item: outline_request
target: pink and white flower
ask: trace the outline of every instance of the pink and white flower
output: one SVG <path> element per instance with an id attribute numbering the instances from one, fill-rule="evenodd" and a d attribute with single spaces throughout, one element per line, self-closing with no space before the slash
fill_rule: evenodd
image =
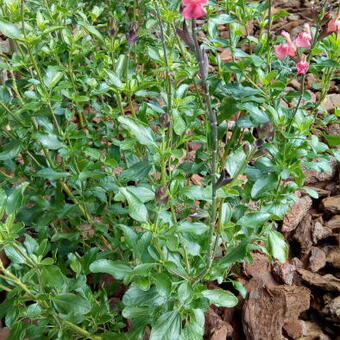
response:
<path id="1" fill-rule="evenodd" d="M 329 21 L 328 25 L 327 26 L 327 33 L 331 33 L 336 32 L 339 38 L 340 36 L 340 12 L 339 12 L 336 17 Z"/>
<path id="2" fill-rule="evenodd" d="M 285 31 L 284 31 L 280 34 L 286 39 L 287 43 L 283 43 L 275 46 L 274 47 L 275 54 L 278 59 L 282 60 L 289 56 L 293 57 L 296 56 L 297 49 L 293 42 L 289 33 Z"/>
<path id="3" fill-rule="evenodd" d="M 297 69 L 297 73 L 300 74 L 306 74 L 309 68 L 309 63 L 307 61 L 307 56 L 303 54 L 301 57 L 300 61 L 296 64 Z"/>
<path id="4" fill-rule="evenodd" d="M 295 42 L 295 45 L 300 48 L 310 48 L 312 43 L 312 36 L 309 24 L 305 24 L 304 27 L 304 31 L 300 33 L 299 33 L 294 42 Z"/>

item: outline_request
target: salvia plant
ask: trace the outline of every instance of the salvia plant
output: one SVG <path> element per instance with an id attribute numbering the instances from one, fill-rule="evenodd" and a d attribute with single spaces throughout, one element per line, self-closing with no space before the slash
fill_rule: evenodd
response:
<path id="1" fill-rule="evenodd" d="M 339 137 L 326 134 L 322 126 L 338 120 L 339 112 L 327 113 L 321 106 L 339 64 L 340 38 L 339 9 L 325 2 L 315 9 L 315 22 L 300 27 L 299 33 L 272 31 L 273 22 L 289 14 L 284 9 L 272 14 L 273 1 L 215 0 L 130 0 L 122 1 L 0 0 L 1 53 L 0 102 L 0 250 L 1 323 L 10 329 L 9 340 L 28 339 L 108 339 L 195 340 L 203 339 L 205 313 L 210 305 L 233 307 L 248 293 L 236 277 L 243 261 L 252 261 L 251 252 L 257 250 L 284 262 L 289 250 L 277 228 L 300 189 L 315 197 L 317 193 L 304 185 L 304 170 L 330 171 L 330 158 L 340 159 L 339 151 L 330 149 L 328 145 L 339 145 Z M 309 73 L 315 77 L 314 88 L 320 90 L 320 97 L 315 101 L 305 85 Z M 289 89 L 288 84 L 293 79 L 300 82 L 300 90 Z M 208 289 L 208 281 L 223 285 L 224 289 Z M 230 58 L 223 62 L 219 54 L 223 50 L 229 51 Z M 250 21 L 257 30 L 250 30 Z"/>

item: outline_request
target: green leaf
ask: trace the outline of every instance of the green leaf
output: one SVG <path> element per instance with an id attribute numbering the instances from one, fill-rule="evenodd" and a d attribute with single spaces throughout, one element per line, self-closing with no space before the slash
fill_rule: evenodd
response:
<path id="1" fill-rule="evenodd" d="M 255 123 L 260 124 L 265 123 L 270 121 L 269 117 L 268 116 L 265 112 L 261 110 L 253 103 L 247 102 L 249 103 L 245 103 L 240 106 L 240 109 L 245 110 L 249 112 L 252 119 Z"/>
<path id="2" fill-rule="evenodd" d="M 60 294 L 56 296 L 53 298 L 53 302 L 57 311 L 63 314 L 71 314 L 69 313 L 79 314 L 83 315 L 89 313 L 91 309 L 91 305 L 89 301 L 82 297 L 82 296 L 71 293 L 63 293 L 65 294 Z"/>
<path id="3" fill-rule="evenodd" d="M 235 289 L 237 289 L 243 298 L 245 299 L 247 295 L 247 290 L 241 282 L 237 281 L 233 281 L 235 280 L 231 281 Z"/>
<path id="4" fill-rule="evenodd" d="M 231 292 L 220 289 L 216 289 L 212 290 L 206 290 L 202 291 L 202 295 L 208 299 L 209 299 L 210 303 L 215 305 L 219 307 L 226 307 L 230 308 L 235 306 L 238 304 L 238 300 L 236 296 L 231 293 Z"/>
<path id="5" fill-rule="evenodd" d="M 79 24 L 84 27 L 85 30 L 89 33 L 95 37 L 99 40 L 103 40 L 103 37 L 101 33 L 93 26 L 85 22 L 80 22 Z"/>
<path id="6" fill-rule="evenodd" d="M 218 117 L 218 122 L 220 123 L 224 120 L 229 120 L 236 112 L 240 111 L 239 107 L 238 106 L 238 101 L 232 97 L 228 96 L 224 97 L 219 111 L 220 113 Z"/>
<path id="7" fill-rule="evenodd" d="M 59 149 L 65 145 L 61 142 L 59 140 L 57 136 L 53 134 L 44 134 L 46 135 L 39 134 L 37 137 L 39 142 L 48 149 L 55 150 Z"/>
<path id="8" fill-rule="evenodd" d="M 119 177 L 121 181 L 122 180 L 129 181 L 129 180 L 138 181 L 143 179 L 146 178 L 152 167 L 151 163 L 148 161 L 143 161 L 135 164 L 122 172 Z"/>
<path id="9" fill-rule="evenodd" d="M 148 212 L 146 207 L 138 197 L 136 196 L 126 188 L 120 188 L 119 191 L 126 199 L 128 201 L 128 205 L 129 215 L 134 219 L 140 222 L 147 222 L 148 218 Z"/>
<path id="10" fill-rule="evenodd" d="M 281 262 L 283 263 L 287 261 L 288 255 L 288 246 L 284 239 L 283 235 L 275 230 L 270 230 L 268 233 L 268 239 L 269 251 L 272 256 L 277 259 Z"/>
<path id="11" fill-rule="evenodd" d="M 237 224 L 250 228 L 260 225 L 267 221 L 271 216 L 271 214 L 269 213 L 258 211 L 254 212 L 252 212 L 245 215 L 240 218 L 237 222 Z"/>
<path id="12" fill-rule="evenodd" d="M 204 188 L 200 186 L 192 185 L 193 186 L 188 186 L 183 188 L 181 192 L 183 195 L 192 200 L 199 200 L 210 201 L 211 199 L 211 187 L 208 187 Z"/>
<path id="13" fill-rule="evenodd" d="M 143 307 L 127 306 L 122 310 L 122 314 L 124 318 L 129 319 L 135 318 L 142 317 L 148 314 L 149 310 L 148 307 Z"/>
<path id="14" fill-rule="evenodd" d="M 330 146 L 336 146 L 340 145 L 340 136 L 336 135 L 332 135 L 324 134 L 324 136 Z"/>
<path id="15" fill-rule="evenodd" d="M 240 147 L 228 156 L 225 166 L 229 174 L 232 178 L 239 174 L 239 173 L 244 165 L 247 156 L 246 155 L 242 147 Z"/>
<path id="16" fill-rule="evenodd" d="M 13 141 L 9 143 L 0 154 L 0 160 L 7 160 L 12 159 L 17 156 L 20 151 L 20 143 L 17 141 Z"/>
<path id="17" fill-rule="evenodd" d="M 167 312 L 160 316 L 156 323 L 152 328 L 150 336 L 150 340 L 170 340 L 179 339 L 181 331 L 181 319 L 180 315 L 178 311 L 171 311 Z"/>
<path id="18" fill-rule="evenodd" d="M 155 199 L 155 193 L 151 190 L 147 188 L 139 186 L 140 187 L 133 186 L 129 186 L 128 185 L 127 190 L 138 198 L 142 203 L 145 203 L 151 201 Z"/>
<path id="19" fill-rule="evenodd" d="M 105 70 L 105 71 L 109 78 L 108 79 L 108 83 L 119 89 L 123 88 L 123 84 L 122 82 L 117 75 L 113 72 L 109 70 Z"/>
<path id="20" fill-rule="evenodd" d="M 178 232 L 191 233 L 197 235 L 201 235 L 208 231 L 209 229 L 209 227 L 205 224 L 201 222 L 193 222 L 183 221 L 177 226 L 177 230 Z"/>
<path id="21" fill-rule="evenodd" d="M 50 168 L 46 168 L 39 170 L 35 175 L 35 176 L 45 178 L 52 180 L 54 180 L 70 176 L 70 174 L 66 172 L 58 172 Z"/>
<path id="22" fill-rule="evenodd" d="M 45 285 L 50 288 L 61 290 L 63 290 L 62 289 L 66 283 L 66 278 L 59 267 L 55 265 L 50 265 L 46 266 L 43 266 L 41 270 L 40 277 L 44 285 Z"/>
<path id="23" fill-rule="evenodd" d="M 96 273 L 107 273 L 112 275 L 115 279 L 119 280 L 123 280 L 132 270 L 129 266 L 122 262 L 117 261 L 113 261 L 105 259 L 100 259 L 95 261 L 91 264 L 89 268 L 91 272 Z"/>
<path id="24" fill-rule="evenodd" d="M 23 40 L 23 35 L 16 25 L 12 23 L 8 23 L 1 21 L 0 22 L 0 32 L 4 35 L 14 40 Z"/>
<path id="25" fill-rule="evenodd" d="M 152 287 L 149 291 L 144 291 L 138 287 L 133 285 L 127 290 L 123 297 L 122 303 L 126 306 L 160 306 L 164 304 L 168 298 L 168 296 L 160 295 L 156 287 Z"/>
<path id="26" fill-rule="evenodd" d="M 22 205 L 24 196 L 23 197 L 24 192 L 28 186 L 30 184 L 27 182 L 23 182 L 15 188 L 12 192 L 8 197 L 7 202 L 6 212 L 8 215 L 17 212 L 21 206 Z"/>
<path id="27" fill-rule="evenodd" d="M 228 251 L 227 255 L 223 257 L 220 261 L 221 263 L 226 264 L 231 264 L 244 261 L 247 255 L 248 241 L 246 240 L 244 241 L 243 241 L 238 245 L 230 249 L 228 249 Z"/>
<path id="28" fill-rule="evenodd" d="M 183 135 L 186 129 L 186 125 L 184 120 L 183 119 L 181 115 L 177 110 L 173 110 L 173 111 L 174 129 L 175 133 L 179 136 Z"/>
<path id="29" fill-rule="evenodd" d="M 253 198 L 257 198 L 261 196 L 261 194 L 268 192 L 269 189 L 273 189 L 277 184 L 277 179 L 276 175 L 272 174 L 272 175 L 259 178 L 254 184 L 251 191 L 251 197 Z"/>
<path id="30" fill-rule="evenodd" d="M 5 191 L 1 188 L 0 189 L 0 220 L 2 219 L 6 208 L 7 199 L 7 195 Z"/>
<path id="31" fill-rule="evenodd" d="M 144 124 L 136 119 L 134 119 L 126 117 L 119 117 L 118 120 L 120 123 L 125 125 L 132 134 L 133 134 L 140 144 L 148 146 L 154 146 L 155 142 L 151 130 L 143 125 Z"/>
<path id="32" fill-rule="evenodd" d="M 56 86 L 58 82 L 62 79 L 63 75 L 63 74 L 59 69 L 59 67 L 55 66 L 48 66 L 43 80 L 44 80 L 45 85 L 50 89 L 51 89 Z"/>
<path id="33" fill-rule="evenodd" d="M 319 195 L 317 191 L 309 187 L 303 187 L 303 189 L 306 193 L 312 197 L 312 198 L 317 199 L 319 198 Z"/>

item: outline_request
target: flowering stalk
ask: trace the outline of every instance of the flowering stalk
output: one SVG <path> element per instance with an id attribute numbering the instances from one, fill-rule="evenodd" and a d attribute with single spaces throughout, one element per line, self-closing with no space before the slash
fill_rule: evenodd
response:
<path id="1" fill-rule="evenodd" d="M 218 133 L 217 118 L 215 113 L 212 108 L 211 98 L 207 81 L 207 66 L 205 62 L 204 56 L 197 40 L 196 25 L 196 19 L 192 18 L 192 33 L 195 47 L 196 57 L 199 64 L 200 74 L 201 76 L 205 102 L 207 107 L 208 118 L 211 126 L 211 137 L 212 135 L 211 144 L 212 154 L 211 171 L 212 201 L 210 221 L 209 246 L 207 256 L 207 263 L 206 268 L 194 279 L 194 283 L 200 281 L 209 271 L 211 267 L 218 239 L 216 235 L 214 241 L 214 234 L 216 219 L 217 210 L 216 195 L 217 188 L 216 183 L 217 157 Z"/>
<path id="2" fill-rule="evenodd" d="M 168 131 L 168 141 L 170 148 L 172 144 L 173 134 L 173 126 L 172 128 L 173 122 L 172 101 L 172 90 L 171 86 L 170 69 L 168 60 L 168 56 L 165 41 L 165 37 L 162 19 L 160 13 L 159 7 L 157 1 L 158 0 L 154 0 L 157 18 L 159 23 L 161 39 L 163 52 L 164 56 L 164 60 L 166 68 L 166 78 L 167 86 L 166 84 L 167 100 L 167 113 L 168 113 L 170 117 Z"/>

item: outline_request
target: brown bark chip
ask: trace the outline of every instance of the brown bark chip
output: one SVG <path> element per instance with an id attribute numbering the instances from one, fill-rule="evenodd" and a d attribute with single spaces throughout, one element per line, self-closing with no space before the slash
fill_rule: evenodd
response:
<path id="1" fill-rule="evenodd" d="M 336 215 L 332 217 L 326 224 L 326 226 L 332 229 L 340 229 L 340 215 Z"/>
<path id="2" fill-rule="evenodd" d="M 327 320 L 338 323 L 340 323 L 340 296 L 337 297 L 333 299 L 331 297 L 327 302 L 325 306 L 322 311 L 322 314 L 324 314 Z"/>
<path id="3" fill-rule="evenodd" d="M 334 267 L 340 269 L 340 250 L 339 246 L 328 246 L 330 247 L 325 247 L 325 249 L 323 250 L 327 251 L 327 255 L 326 257 L 327 263 L 331 264 Z"/>
<path id="4" fill-rule="evenodd" d="M 282 330 L 283 326 L 289 324 L 291 325 L 299 317 L 300 313 L 309 308 L 310 304 L 310 290 L 304 287 L 283 285 L 269 288 L 260 288 L 251 292 L 248 299 L 243 306 L 243 327 L 247 340 L 283 340 Z"/>
<path id="5" fill-rule="evenodd" d="M 335 214 L 340 213 L 340 195 L 337 196 L 329 197 L 328 197 L 322 200 L 322 203 L 325 210 L 327 211 Z"/>
<path id="6" fill-rule="evenodd" d="M 337 170 L 337 167 L 338 163 L 336 159 L 332 159 L 331 163 L 329 164 L 331 168 L 331 172 L 319 172 L 315 170 L 308 170 L 304 171 L 306 177 L 305 181 L 305 185 L 316 184 L 316 183 L 325 182 L 333 180 Z"/>
<path id="7" fill-rule="evenodd" d="M 316 244 L 321 240 L 331 235 L 332 235 L 332 230 L 329 228 L 323 225 L 323 223 L 322 218 L 318 218 L 318 219 L 314 221 L 312 231 L 312 235 L 313 243 Z"/>
<path id="8" fill-rule="evenodd" d="M 298 227 L 295 231 L 294 234 L 294 239 L 300 243 L 302 251 L 304 252 L 308 252 L 310 248 L 313 244 L 311 231 L 313 227 L 312 216 L 311 214 L 307 214 L 302 220 Z"/>
<path id="9" fill-rule="evenodd" d="M 276 280 L 283 283 L 290 285 L 293 283 L 294 275 L 296 271 L 296 267 L 292 264 L 288 263 L 284 263 L 276 262 L 272 264 L 272 272 Z"/>
<path id="10" fill-rule="evenodd" d="M 326 265 L 326 256 L 325 252 L 320 249 L 316 247 L 312 247 L 309 259 L 309 268 L 310 268 L 312 272 L 316 272 L 322 268 Z"/>
<path id="11" fill-rule="evenodd" d="M 303 335 L 302 337 L 297 340 L 331 340 L 328 336 L 324 334 L 319 326 L 315 323 L 307 321 L 302 321 Z"/>
<path id="12" fill-rule="evenodd" d="M 267 287 L 272 286 L 278 285 L 273 276 L 271 272 L 271 265 L 268 259 L 267 255 L 260 253 L 253 253 L 252 255 L 253 259 L 253 263 L 244 263 L 243 268 L 244 268 L 244 272 L 246 276 L 254 278 L 254 279 L 260 287 L 267 286 Z"/>
<path id="13" fill-rule="evenodd" d="M 295 229 L 299 224 L 312 206 L 312 201 L 311 197 L 307 196 L 304 196 L 299 199 L 295 204 L 293 204 L 288 213 L 285 217 L 283 223 L 282 232 L 289 232 Z"/>
<path id="14" fill-rule="evenodd" d="M 337 278 L 331 274 L 328 274 L 323 276 L 316 273 L 313 273 L 307 270 L 301 269 L 299 269 L 298 272 L 301 276 L 303 280 L 310 284 L 310 285 L 318 287 L 327 291 L 340 291 L 340 279 Z"/>
<path id="15" fill-rule="evenodd" d="M 210 340 L 223 340 L 227 339 L 227 337 L 232 335 L 233 331 L 233 327 L 227 322 L 223 320 L 222 319 L 212 308 L 209 308 L 206 317 L 206 331 L 207 335 Z"/>

